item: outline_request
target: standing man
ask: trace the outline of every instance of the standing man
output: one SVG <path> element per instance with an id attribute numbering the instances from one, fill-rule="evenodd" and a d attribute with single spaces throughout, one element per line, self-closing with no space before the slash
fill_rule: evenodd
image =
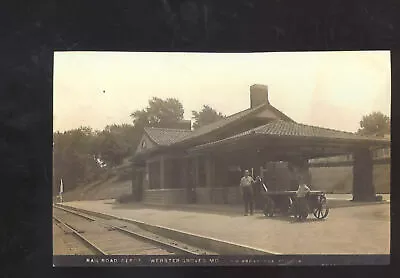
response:
<path id="1" fill-rule="evenodd" d="M 307 194 L 310 192 L 310 188 L 304 183 L 300 183 L 297 191 L 296 192 L 296 206 L 295 204 L 296 210 L 297 212 L 295 213 L 299 216 L 302 216 L 303 213 L 307 213 L 304 215 L 308 215 L 309 210 L 306 199 Z"/>
<path id="2" fill-rule="evenodd" d="M 240 184 L 241 192 L 243 197 L 245 208 L 245 216 L 247 216 L 249 211 L 249 206 L 250 208 L 250 213 L 252 216 L 253 212 L 253 190 L 252 186 L 254 182 L 253 178 L 249 175 L 249 170 L 245 170 L 244 175 L 241 179 Z"/>
<path id="3" fill-rule="evenodd" d="M 267 191 L 265 184 L 263 182 L 262 178 L 259 176 L 257 176 L 254 183 L 253 184 L 253 196 L 254 201 L 255 209 L 262 209 L 261 194 L 262 191 Z"/>
<path id="4" fill-rule="evenodd" d="M 309 210 L 308 205 L 306 199 L 307 194 L 311 191 L 308 185 L 309 185 L 310 180 L 308 178 L 308 166 L 307 168 L 308 161 L 306 160 L 300 160 L 298 170 L 299 176 L 298 180 L 299 184 L 298 188 L 296 192 L 296 198 L 297 214 L 300 218 L 301 219 L 302 214 L 303 216 L 308 215 Z"/>

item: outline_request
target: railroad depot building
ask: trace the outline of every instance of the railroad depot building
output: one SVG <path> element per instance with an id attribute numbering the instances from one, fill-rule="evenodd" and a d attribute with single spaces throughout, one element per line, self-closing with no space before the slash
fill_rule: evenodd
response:
<path id="1" fill-rule="evenodd" d="M 169 128 L 146 128 L 133 158 L 132 192 L 136 200 L 148 203 L 169 203 L 238 204 L 242 202 L 239 186 L 239 182 L 244 169 L 250 169 L 254 176 L 260 175 L 265 181 L 269 190 L 290 190 L 290 173 L 287 162 L 300 161 L 307 161 L 311 159 L 351 154 L 353 158 L 353 199 L 359 201 L 375 201 L 375 189 L 373 183 L 373 162 L 372 153 L 378 149 L 390 147 L 390 139 L 362 136 L 351 133 L 306 125 L 298 123 L 270 104 L 268 97 L 268 86 L 256 84 L 250 87 L 250 108 L 192 131 L 190 121 L 184 121 L 180 125 Z M 303 168 L 303 174 L 306 178 L 309 171 Z M 312 189 L 319 186 L 311 184 Z"/>

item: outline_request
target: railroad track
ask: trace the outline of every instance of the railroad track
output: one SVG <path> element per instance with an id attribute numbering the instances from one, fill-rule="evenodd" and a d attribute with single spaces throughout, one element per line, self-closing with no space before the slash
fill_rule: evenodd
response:
<path id="1" fill-rule="evenodd" d="M 64 232 L 74 236 L 83 244 L 95 253 L 101 255 L 158 255 L 177 254 L 194 255 L 215 254 L 215 253 L 172 240 L 144 230 L 133 224 L 121 220 L 109 219 L 80 212 L 55 205 L 53 205 L 53 217 L 55 224 L 65 231 Z"/>
<path id="2" fill-rule="evenodd" d="M 72 229 L 67 226 L 63 225 L 64 224 L 53 219 L 53 255 L 94 255 L 99 254 L 92 247 L 85 243 L 81 238 L 75 235 Z"/>

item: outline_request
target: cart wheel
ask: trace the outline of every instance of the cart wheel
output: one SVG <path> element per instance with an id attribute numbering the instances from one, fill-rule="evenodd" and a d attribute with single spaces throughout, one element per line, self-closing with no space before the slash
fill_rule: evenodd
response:
<path id="1" fill-rule="evenodd" d="M 313 212 L 314 216 L 319 219 L 323 219 L 326 218 L 329 212 L 329 207 L 328 209 L 326 197 L 321 197 L 319 202 L 318 207 L 315 208 Z"/>

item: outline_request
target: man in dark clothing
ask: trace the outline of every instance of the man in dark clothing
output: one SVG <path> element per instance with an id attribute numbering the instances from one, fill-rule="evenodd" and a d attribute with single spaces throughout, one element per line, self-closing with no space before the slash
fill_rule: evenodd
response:
<path id="1" fill-rule="evenodd" d="M 250 175 L 248 170 L 245 170 L 244 176 L 241 179 L 240 183 L 240 187 L 244 202 L 245 208 L 245 216 L 247 216 L 250 208 L 250 213 L 252 216 L 253 212 L 253 196 L 254 196 L 252 187 L 254 182 L 253 178 Z"/>
<path id="2" fill-rule="evenodd" d="M 261 192 L 265 191 L 266 190 L 262 187 L 265 186 L 261 177 L 259 176 L 257 176 L 254 183 L 253 184 L 253 191 L 255 204 L 255 208 L 258 209 L 262 209 L 261 198 Z"/>

